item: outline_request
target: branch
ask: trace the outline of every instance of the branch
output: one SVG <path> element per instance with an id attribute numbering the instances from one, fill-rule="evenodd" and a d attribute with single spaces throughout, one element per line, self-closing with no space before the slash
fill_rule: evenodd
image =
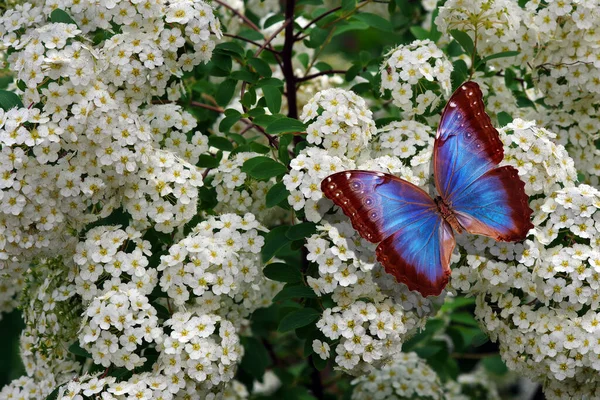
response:
<path id="1" fill-rule="evenodd" d="M 221 0 L 214 0 L 214 3 L 215 2 L 230 10 L 236 15 L 240 18 L 249 26 L 254 30 L 256 31 L 260 31 L 260 29 L 249 19 L 231 6 L 225 2 Z"/>
<path id="2" fill-rule="evenodd" d="M 261 48 L 261 44 L 252 40 L 236 35 L 229 34 L 227 33 L 223 33 L 223 36 L 232 38 L 240 40 L 254 45 Z M 269 47 L 270 48 L 266 48 L 266 50 L 271 52 L 275 55 L 279 55 L 281 53 L 280 52 Z"/>
<path id="3" fill-rule="evenodd" d="M 313 79 L 314 78 L 325 75 L 340 74 L 344 74 L 348 71 L 342 70 L 327 70 L 325 71 L 320 71 L 320 72 L 309 75 L 307 75 L 303 77 L 298 77 L 296 81 L 298 82 L 302 82 Z"/>
<path id="4" fill-rule="evenodd" d="M 292 61 L 293 51 L 293 46 L 295 41 L 294 30 L 294 18 L 295 0 L 286 0 L 286 4 L 285 17 L 287 24 L 285 28 L 285 39 L 282 51 L 283 67 L 282 71 L 285 79 L 286 89 L 286 95 L 288 103 L 288 117 L 298 119 L 296 88 L 296 78 L 294 74 Z"/>
<path id="5" fill-rule="evenodd" d="M 264 135 L 268 140 L 270 146 L 278 149 L 279 144 L 277 138 L 269 134 L 260 126 L 254 124 L 252 120 L 248 118 L 241 118 L 240 121 L 248 126 L 256 129 Z M 220 113 L 224 113 L 224 109 L 218 106 L 213 106 L 208 104 L 202 103 L 195 101 L 191 101 L 190 106 L 203 108 Z"/>
<path id="6" fill-rule="evenodd" d="M 339 6 L 329 10 L 325 12 L 309 22 L 309 23 L 300 29 L 300 31 L 294 36 L 294 40 L 297 41 L 303 40 L 306 36 L 307 35 L 300 37 L 301 32 L 302 33 L 312 25 L 316 23 L 327 16 L 341 9 L 343 7 Z"/>

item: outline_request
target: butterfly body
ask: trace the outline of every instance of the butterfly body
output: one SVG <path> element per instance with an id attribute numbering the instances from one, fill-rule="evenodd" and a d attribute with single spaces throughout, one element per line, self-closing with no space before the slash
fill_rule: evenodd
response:
<path id="1" fill-rule="evenodd" d="M 323 193 L 344 211 L 350 218 L 354 228 L 366 239 L 378 245 L 376 255 L 386 271 L 424 296 L 439 295 L 447 283 L 450 272 L 450 258 L 455 245 L 454 231 L 460 234 L 464 231 L 488 236 L 500 241 L 518 241 L 524 239 L 532 225 L 530 221 L 531 210 L 528 205 L 528 198 L 524 191 L 524 183 L 519 179 L 517 170 L 511 166 L 496 167 L 503 157 L 503 148 L 497 132 L 483 108 L 482 94 L 476 82 L 466 82 L 454 93 L 443 112 L 434 144 L 433 161 L 435 184 L 439 195 L 432 199 L 424 190 L 395 176 L 378 172 L 355 170 L 339 172 L 324 179 L 321 186 Z"/>

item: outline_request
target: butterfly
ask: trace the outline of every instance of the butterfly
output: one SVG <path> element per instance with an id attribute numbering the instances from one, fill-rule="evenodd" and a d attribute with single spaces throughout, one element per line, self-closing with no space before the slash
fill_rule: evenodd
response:
<path id="1" fill-rule="evenodd" d="M 461 85 L 453 94 L 444 109 L 434 142 L 433 159 L 434 182 L 439 195 L 432 199 L 423 189 L 392 175 L 373 171 L 353 170 L 343 171 L 329 176 L 321 182 L 321 191 L 343 210 L 361 236 L 370 242 L 377 243 L 376 256 L 387 272 L 395 276 L 396 280 L 419 292 L 424 296 L 439 295 L 448 282 L 451 255 L 456 244 L 454 231 L 488 236 L 498 241 L 510 242 L 524 240 L 533 225 L 530 221 L 532 211 L 529 207 L 523 181 L 519 178 L 517 169 L 511 166 L 498 167 L 504 156 L 503 145 L 484 108 L 482 93 L 477 83 L 469 81 Z"/>

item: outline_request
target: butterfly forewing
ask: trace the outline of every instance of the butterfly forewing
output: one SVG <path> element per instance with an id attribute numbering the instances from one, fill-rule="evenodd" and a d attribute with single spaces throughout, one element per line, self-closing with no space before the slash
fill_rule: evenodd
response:
<path id="1" fill-rule="evenodd" d="M 500 241 L 510 241 L 523 240 L 532 226 L 530 219 L 532 211 L 528 206 L 528 197 L 524 191 L 524 183 L 519 179 L 517 170 L 509 166 L 497 168 L 498 163 L 503 159 L 503 148 L 498 133 L 484 109 L 482 94 L 477 84 L 473 82 L 466 82 L 454 93 L 443 112 L 434 147 L 434 169 L 436 186 L 443 200 L 454 213 L 459 223 L 470 233 L 486 235 Z"/>

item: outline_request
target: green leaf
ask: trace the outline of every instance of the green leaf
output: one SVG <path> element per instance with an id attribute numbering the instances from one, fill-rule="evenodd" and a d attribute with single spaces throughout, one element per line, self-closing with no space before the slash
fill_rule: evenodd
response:
<path id="1" fill-rule="evenodd" d="M 263 29 L 266 29 L 271 26 L 277 23 L 285 20 L 285 16 L 281 13 L 275 13 L 266 19 L 263 25 Z M 300 3 L 296 3 L 297 6 Z"/>
<path id="2" fill-rule="evenodd" d="M 225 106 L 231 101 L 237 84 L 237 81 L 232 79 L 225 79 L 219 86 L 215 95 L 215 99 L 218 105 Z"/>
<path id="3" fill-rule="evenodd" d="M 251 152 L 252 151 L 262 154 L 267 154 L 270 152 L 270 148 L 259 143 L 255 142 L 251 142 L 250 145 Z"/>
<path id="4" fill-rule="evenodd" d="M 287 117 L 283 117 L 272 122 L 266 127 L 266 132 L 270 134 L 277 134 L 293 132 L 306 132 L 306 126 L 299 120 Z"/>
<path id="5" fill-rule="evenodd" d="M 454 89 L 456 88 L 467 80 L 469 74 L 467 65 L 464 60 L 458 59 L 453 64 L 453 70 L 451 74 L 452 81 Z"/>
<path id="6" fill-rule="evenodd" d="M 267 78 L 271 77 L 272 73 L 271 69 L 268 63 L 263 60 L 259 58 L 252 58 L 248 60 L 248 64 L 254 68 L 261 76 Z"/>
<path id="7" fill-rule="evenodd" d="M 259 32 L 255 30 L 251 29 L 243 29 L 236 35 L 240 36 L 240 37 L 255 41 L 261 41 L 265 39 L 263 35 Z"/>
<path id="8" fill-rule="evenodd" d="M 294 330 L 298 328 L 303 327 L 310 324 L 315 321 L 321 316 L 321 312 L 313 308 L 304 308 L 299 310 L 291 312 L 284 317 L 281 321 L 278 328 L 278 332 L 286 332 Z"/>
<path id="9" fill-rule="evenodd" d="M 241 70 L 235 71 L 233 72 L 229 75 L 231 79 L 242 81 L 245 81 L 251 83 L 256 83 L 259 79 L 259 75 L 256 73 L 254 73 L 244 69 L 245 70 Z"/>
<path id="10" fill-rule="evenodd" d="M 464 50 L 466 54 L 470 56 L 473 54 L 474 46 L 473 40 L 471 38 L 467 33 L 457 30 L 451 30 L 450 33 L 455 40 L 459 43 Z"/>
<path id="11" fill-rule="evenodd" d="M 268 192 L 266 196 L 266 207 L 268 208 L 273 207 L 279 204 L 283 201 L 286 200 L 290 193 L 282 182 L 279 182 L 271 187 Z"/>
<path id="12" fill-rule="evenodd" d="M 281 80 L 276 78 L 264 78 L 266 79 L 262 79 L 254 85 L 258 88 L 269 86 L 283 87 L 285 83 Z"/>
<path id="13" fill-rule="evenodd" d="M 282 248 L 289 243 L 289 239 L 285 235 L 289 227 L 287 226 L 280 226 L 272 229 L 266 234 L 265 239 L 265 243 L 261 251 L 262 255 L 262 261 L 266 263 L 268 261 Z"/>
<path id="14" fill-rule="evenodd" d="M 219 131 L 224 133 L 228 133 L 235 123 L 236 123 L 240 120 L 240 116 L 237 116 L 233 115 L 231 116 L 227 116 L 221 120 L 220 124 L 219 125 Z"/>
<path id="15" fill-rule="evenodd" d="M 419 26 L 412 26 L 411 28 L 410 26 L 410 31 L 416 39 L 420 40 L 424 40 L 429 38 L 429 32 L 421 27 Z"/>
<path id="16" fill-rule="evenodd" d="M 224 42 L 219 44 L 215 47 L 214 51 L 219 52 L 231 53 L 232 54 L 241 57 L 245 56 L 244 55 L 244 49 L 237 43 L 232 41 L 230 42 Z"/>
<path id="17" fill-rule="evenodd" d="M 69 346 L 68 351 L 75 355 L 80 356 L 87 358 L 92 358 L 92 355 L 81 347 L 78 341 L 75 342 Z"/>
<path id="18" fill-rule="evenodd" d="M 355 15 L 355 18 L 367 24 L 371 27 L 382 31 L 389 32 L 393 32 L 393 26 L 390 21 L 376 14 L 370 13 L 360 13 Z"/>
<path id="19" fill-rule="evenodd" d="M 199 161 L 196 165 L 199 167 L 208 168 L 217 168 L 219 165 L 219 160 L 209 155 L 203 154 L 202 153 L 199 157 Z"/>
<path id="20" fill-rule="evenodd" d="M 512 116 L 507 113 L 503 111 L 502 111 L 497 114 L 497 116 L 498 122 L 501 127 L 505 126 L 512 122 L 513 120 Z"/>
<path id="21" fill-rule="evenodd" d="M 333 37 L 340 35 L 346 32 L 358 30 L 365 30 L 369 28 L 368 24 L 356 19 L 351 20 L 345 23 L 340 23 L 335 31 L 333 35 Z"/>
<path id="22" fill-rule="evenodd" d="M 518 56 L 517 55 L 521 52 L 517 51 L 505 51 L 488 56 L 479 61 L 476 66 L 476 69 L 481 65 L 491 60 L 501 58 Z"/>
<path id="23" fill-rule="evenodd" d="M 275 114 L 279 112 L 281 108 L 282 100 L 282 93 L 277 86 L 266 86 L 262 88 L 265 100 L 268 108 L 271 113 Z"/>
<path id="24" fill-rule="evenodd" d="M 475 304 L 475 297 L 467 297 L 459 296 L 454 298 L 450 301 L 446 301 L 442 306 L 440 310 L 442 312 L 444 312 Z"/>
<path id="25" fill-rule="evenodd" d="M 227 138 L 219 136 L 215 136 L 213 135 L 208 138 L 208 145 L 224 151 L 229 151 L 233 150 L 233 145 Z"/>
<path id="26" fill-rule="evenodd" d="M 472 314 L 465 312 L 455 312 L 451 314 L 450 313 L 450 317 L 451 321 L 465 325 L 478 327 L 479 325 L 477 321 L 474 318 Z"/>
<path id="27" fill-rule="evenodd" d="M 357 0 L 342 0 L 341 5 L 341 10 L 344 12 L 346 12 L 354 10 L 356 7 Z"/>
<path id="28" fill-rule="evenodd" d="M 279 137 L 279 145 L 278 152 L 279 160 L 286 165 L 288 165 L 290 161 L 289 145 L 293 141 L 294 135 L 290 134 L 284 134 Z"/>
<path id="29" fill-rule="evenodd" d="M 287 284 L 273 299 L 273 302 L 283 301 L 285 300 L 303 298 L 316 298 L 317 296 L 313 290 L 310 287 L 302 285 L 291 285 Z"/>
<path id="30" fill-rule="evenodd" d="M 493 373 L 497 375 L 503 375 L 507 373 L 508 369 L 503 361 L 499 355 L 495 355 L 493 356 L 487 357 L 482 360 L 483 365 L 488 371 Z"/>
<path id="31" fill-rule="evenodd" d="M 296 4 L 297 6 L 302 5 L 307 5 L 318 6 L 323 5 L 323 0 L 298 0 Z"/>
<path id="32" fill-rule="evenodd" d="M 328 363 L 328 359 L 324 360 L 319 356 L 315 354 L 314 354 L 310 356 L 313 364 L 317 370 L 321 371 L 325 369 Z"/>
<path id="33" fill-rule="evenodd" d="M 21 108 L 23 107 L 22 101 L 18 95 L 12 92 L 4 90 L 0 90 L 0 107 L 5 111 L 9 110 L 16 107 Z"/>
<path id="34" fill-rule="evenodd" d="M 261 341 L 254 337 L 247 337 L 241 336 L 241 342 L 244 348 L 244 355 L 240 364 L 240 368 L 256 379 L 261 381 L 267 367 L 272 363 L 267 350 Z"/>
<path id="35" fill-rule="evenodd" d="M 246 161 L 242 167 L 242 171 L 246 173 L 253 178 L 260 180 L 265 180 L 286 173 L 287 169 L 284 165 L 268 157 L 260 156 L 262 157 L 255 157 Z"/>
<path id="36" fill-rule="evenodd" d="M 54 23 L 60 23 L 75 24 L 76 26 L 76 22 L 70 17 L 68 13 L 61 9 L 56 9 L 50 13 L 50 21 Z"/>
<path id="37" fill-rule="evenodd" d="M 306 238 L 317 232 L 316 224 L 309 222 L 302 223 L 290 226 L 286 234 L 287 237 L 291 240 L 297 240 Z"/>
<path id="38" fill-rule="evenodd" d="M 281 282 L 294 283 L 302 281 L 302 274 L 300 270 L 288 264 L 282 263 L 273 263 L 266 266 L 263 270 L 264 275 L 269 279 Z"/>

